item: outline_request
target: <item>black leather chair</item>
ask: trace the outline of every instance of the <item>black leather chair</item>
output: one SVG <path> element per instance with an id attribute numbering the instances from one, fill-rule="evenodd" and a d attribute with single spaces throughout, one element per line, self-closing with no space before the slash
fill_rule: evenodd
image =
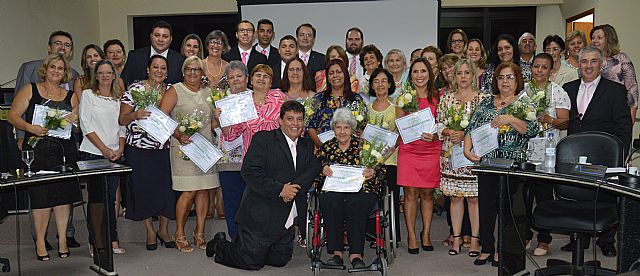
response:
<path id="1" fill-rule="evenodd" d="M 547 267 L 537 270 L 535 275 L 615 275 L 615 271 L 600 267 L 598 261 L 585 266 L 584 259 L 583 238 L 594 233 L 602 233 L 614 227 L 618 222 L 617 206 L 611 196 L 601 193 L 597 194 L 597 207 L 594 203 L 596 199 L 596 190 L 566 185 L 555 185 L 556 200 L 543 202 L 536 207 L 533 213 L 533 223 L 535 227 L 549 230 L 554 233 L 570 234 L 574 246 L 571 263 L 557 260 L 547 260 Z M 622 142 L 615 136 L 602 132 L 584 132 L 571 135 L 564 138 L 557 144 L 556 161 L 556 172 L 561 173 L 567 168 L 566 164 L 577 164 L 579 156 L 587 156 L 590 163 L 610 167 L 623 167 L 625 155 Z"/>

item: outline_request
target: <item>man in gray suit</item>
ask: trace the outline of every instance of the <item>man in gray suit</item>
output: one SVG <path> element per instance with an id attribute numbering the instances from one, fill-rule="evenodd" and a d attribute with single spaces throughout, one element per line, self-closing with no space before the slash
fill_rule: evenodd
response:
<path id="1" fill-rule="evenodd" d="M 70 33 L 59 30 L 51 33 L 49 37 L 47 49 L 49 54 L 56 53 L 61 53 L 69 62 L 73 57 L 73 41 Z M 43 59 L 39 59 L 23 63 L 20 67 L 17 74 L 14 95 L 24 86 L 33 83 L 41 82 L 43 81 L 38 74 L 38 69 L 43 65 Z M 76 248 L 81 245 L 74 239 L 75 229 L 73 226 L 73 211 L 71 213 L 67 229 L 67 241 L 68 247 Z M 79 74 L 76 70 L 72 69 L 72 79 L 67 83 L 61 83 L 61 87 L 68 91 L 72 91 L 74 83 Z M 21 151 L 24 138 L 24 132 L 16 129 L 17 146 Z M 51 246 L 45 238 L 45 242 L 48 250 L 51 250 Z M 32 236 L 35 238 L 32 232 Z"/>

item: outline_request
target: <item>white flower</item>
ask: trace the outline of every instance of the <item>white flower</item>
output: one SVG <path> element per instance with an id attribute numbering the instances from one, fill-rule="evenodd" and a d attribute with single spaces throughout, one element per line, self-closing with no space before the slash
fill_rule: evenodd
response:
<path id="1" fill-rule="evenodd" d="M 371 155 L 377 158 L 381 158 L 382 156 L 379 152 L 374 149 L 371 151 Z"/>
<path id="2" fill-rule="evenodd" d="M 526 120 L 531 121 L 537 120 L 536 119 L 536 113 L 532 111 L 531 112 L 527 112 L 526 116 Z"/>
<path id="3" fill-rule="evenodd" d="M 197 122 L 197 124 L 198 128 L 202 128 L 203 127 L 203 123 L 201 122 Z"/>
<path id="4" fill-rule="evenodd" d="M 186 131 L 186 127 L 184 126 L 180 126 L 179 129 L 180 132 L 185 132 Z"/>
<path id="5" fill-rule="evenodd" d="M 518 108 L 522 103 L 520 101 L 517 101 L 513 102 L 513 107 Z"/>
<path id="6" fill-rule="evenodd" d="M 56 113 L 54 110 L 50 110 L 47 112 L 47 116 L 50 117 L 55 117 Z"/>
<path id="7" fill-rule="evenodd" d="M 211 103 L 212 102 L 212 98 L 211 97 L 207 97 L 206 100 L 207 102 Z"/>
<path id="8" fill-rule="evenodd" d="M 397 106 L 401 108 L 404 106 L 404 102 L 402 101 L 398 101 Z"/>
<path id="9" fill-rule="evenodd" d="M 359 121 L 363 121 L 364 119 L 365 118 L 361 115 L 357 115 L 356 120 Z"/>
<path id="10" fill-rule="evenodd" d="M 469 115 L 465 114 L 462 116 L 462 120 L 469 120 Z"/>
<path id="11" fill-rule="evenodd" d="M 463 119 L 460 123 L 460 127 L 465 128 L 469 125 L 469 121 L 465 119 Z"/>
<path id="12" fill-rule="evenodd" d="M 412 100 L 412 95 L 410 93 L 406 93 L 403 95 L 405 99 L 409 102 Z"/>

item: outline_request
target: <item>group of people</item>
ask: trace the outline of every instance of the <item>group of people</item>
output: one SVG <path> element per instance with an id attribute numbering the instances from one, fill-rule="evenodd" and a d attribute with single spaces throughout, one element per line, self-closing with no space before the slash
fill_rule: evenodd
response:
<path id="1" fill-rule="evenodd" d="M 499 147 L 483 156 L 527 161 L 528 140 L 551 128 L 556 137 L 592 130 L 604 131 L 619 137 L 629 149 L 638 101 L 637 79 L 630 58 L 620 51 L 616 31 L 608 24 L 593 27 L 590 46 L 584 33 L 576 30 L 564 38 L 551 34 L 543 39 L 543 53 L 536 54 L 537 43 L 533 34 L 499 35 L 488 52 L 480 39 L 468 38 L 463 30 L 455 29 L 448 35 L 445 52 L 434 46 L 416 49 L 407 57 L 400 49 L 391 49 L 384 55 L 374 44 L 364 45 L 364 34 L 357 26 L 346 31 L 344 47 L 332 44 L 323 54 L 313 49 L 317 30 L 309 23 L 300 24 L 293 35 L 282 35 L 276 48 L 271 45 L 275 35 L 274 24 L 266 18 L 254 23 L 244 20 L 236 24 L 237 47 L 230 47 L 228 37 L 220 30 L 211 31 L 203 40 L 193 33 L 184 38 L 180 54 L 168 48 L 173 38 L 171 26 L 162 20 L 151 28 L 151 46 L 128 52 L 119 40 L 108 40 L 103 50 L 95 44 L 85 46 L 81 58 L 83 76 L 74 71 L 68 63 L 73 56 L 72 35 L 62 31 L 51 33 L 47 57 L 23 64 L 19 72 L 15 97 L 8 120 L 18 130 L 19 148 L 36 150 L 35 170 L 58 165 L 62 153 L 54 142 L 64 145 L 67 164 L 79 159 L 106 158 L 115 162 L 125 156 L 133 171 L 127 185 L 118 185 L 117 177 L 107 180 L 115 218 L 120 190 L 124 199 L 127 219 L 145 222 L 147 250 L 156 250 L 157 242 L 185 253 L 202 248 L 219 263 L 237 268 L 260 269 L 265 265 L 284 266 L 291 258 L 294 242 L 305 247 L 306 222 L 299 218 L 307 210 L 307 192 L 311 186 L 319 190 L 320 207 L 325 223 L 329 264 L 342 265 L 345 235 L 353 268 L 363 267 L 366 219 L 386 184 L 397 200 L 403 192 L 408 254 L 434 250 L 430 232 L 436 190 L 447 198 L 450 236 L 441 243 L 450 248 L 448 255 L 458 255 L 466 247 L 475 264 L 497 263 L 494 235 L 497 193 L 496 178 L 472 175 L 469 166 L 454 166 L 452 155 L 462 152 L 469 161 L 478 162 L 470 132 L 487 124 L 498 129 Z M 332 176 L 331 164 L 361 165 L 365 142 L 360 136 L 367 123 L 397 133 L 396 119 L 429 108 L 437 127 L 409 144 L 399 139 L 380 164 L 363 170 L 364 182 L 361 191 L 354 193 L 320 192 L 325 177 Z M 60 257 L 69 257 L 70 204 L 81 199 L 78 185 L 66 182 L 49 185 L 45 188 L 30 188 L 38 260 L 49 260 L 45 235 L 51 209 L 56 217 Z M 221 110 L 211 103 L 212 91 L 222 91 L 225 97 L 251 92 L 258 118 L 235 125 L 220 127 Z M 161 143 L 139 126 L 139 121 L 149 117 L 148 105 L 154 105 L 177 120 L 196 115 L 199 126 L 194 132 L 178 127 L 166 143 Z M 48 129 L 31 123 L 36 105 L 68 111 L 67 121 L 78 124 L 81 135 L 67 139 L 47 137 Z M 221 160 L 205 173 L 179 150 L 197 132 L 224 151 Z M 217 234 L 208 244 L 204 238 L 206 219 L 216 213 L 226 218 L 227 232 Z M 547 255 L 552 236 L 540 229 L 534 255 Z M 606 256 L 616 256 L 612 231 L 597 242 Z M 184 228 L 190 209 L 194 208 L 197 220 L 191 245 Z M 118 243 L 115 219 L 111 220 L 113 253 L 125 253 Z M 554 199 L 551 191 L 536 192 L 538 202 Z M 175 218 L 176 228 L 172 235 L 167 223 Z M 154 228 L 152 217 L 159 216 L 159 228 Z M 418 210 L 421 214 L 421 231 L 416 225 Z M 546 101 L 532 101 L 541 93 Z M 398 220 L 396 241 L 401 241 Z"/>

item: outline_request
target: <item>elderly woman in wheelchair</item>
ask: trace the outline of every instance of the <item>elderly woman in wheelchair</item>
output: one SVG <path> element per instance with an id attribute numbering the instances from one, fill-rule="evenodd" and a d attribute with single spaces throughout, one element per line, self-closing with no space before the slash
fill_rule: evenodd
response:
<path id="1" fill-rule="evenodd" d="M 379 199 L 382 182 L 385 178 L 385 166 L 376 166 L 376 169 L 364 168 L 362 174 L 365 179 L 359 191 L 355 192 L 327 191 L 321 188 L 318 196 L 320 208 L 325 227 L 327 244 L 327 252 L 333 256 L 325 263 L 331 266 L 343 266 L 344 235 L 346 233 L 349 249 L 349 260 L 354 269 L 364 268 L 365 264 L 363 260 L 365 237 L 369 215 Z M 325 181 L 326 177 L 334 175 L 330 165 L 362 166 L 361 153 L 363 149 L 362 143 L 354 133 L 356 128 L 357 120 L 348 108 L 339 108 L 335 113 L 331 121 L 331 127 L 336 136 L 323 144 L 319 151 L 318 156 L 323 165 L 323 171 L 316 181 L 316 187 L 320 187 Z"/>

